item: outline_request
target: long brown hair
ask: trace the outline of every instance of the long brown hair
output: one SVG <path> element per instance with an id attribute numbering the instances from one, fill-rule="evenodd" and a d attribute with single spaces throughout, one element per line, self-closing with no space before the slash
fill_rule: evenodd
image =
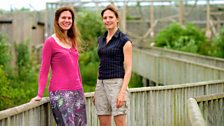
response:
<path id="1" fill-rule="evenodd" d="M 63 6 L 65 7 L 61 7 L 56 10 L 54 20 L 54 31 L 57 37 L 63 42 L 67 42 L 66 37 L 66 36 L 63 32 L 62 28 L 59 26 L 58 21 L 60 16 L 62 12 L 67 11 L 69 11 L 71 13 L 72 17 L 72 23 L 73 21 L 71 28 L 68 30 L 67 35 L 72 41 L 72 46 L 76 48 L 78 47 L 79 36 L 79 32 L 75 22 L 75 13 L 72 7 Z"/>

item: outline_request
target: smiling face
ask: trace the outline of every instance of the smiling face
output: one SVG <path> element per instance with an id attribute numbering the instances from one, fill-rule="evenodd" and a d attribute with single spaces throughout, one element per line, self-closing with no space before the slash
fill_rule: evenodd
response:
<path id="1" fill-rule="evenodd" d="M 70 11 L 65 11 L 61 13 L 58 20 L 58 24 L 60 28 L 64 31 L 67 31 L 71 28 L 73 20 L 72 19 L 72 15 Z"/>
<path id="2" fill-rule="evenodd" d="M 118 24 L 119 21 L 117 17 L 116 17 L 114 12 L 110 10 L 106 10 L 103 14 L 102 17 L 105 28 L 108 30 L 112 29 L 117 28 Z"/>

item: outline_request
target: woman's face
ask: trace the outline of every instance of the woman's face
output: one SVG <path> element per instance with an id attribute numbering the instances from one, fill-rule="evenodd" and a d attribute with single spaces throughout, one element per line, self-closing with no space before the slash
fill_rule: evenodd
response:
<path id="1" fill-rule="evenodd" d="M 109 30 L 109 29 L 113 29 L 117 27 L 119 21 L 117 17 L 115 16 L 114 12 L 110 10 L 106 10 L 103 15 L 103 17 L 102 17 L 105 28 Z"/>
<path id="2" fill-rule="evenodd" d="M 58 25 L 65 31 L 69 30 L 71 27 L 73 22 L 72 19 L 72 15 L 70 11 L 65 11 L 61 13 L 58 20 Z"/>

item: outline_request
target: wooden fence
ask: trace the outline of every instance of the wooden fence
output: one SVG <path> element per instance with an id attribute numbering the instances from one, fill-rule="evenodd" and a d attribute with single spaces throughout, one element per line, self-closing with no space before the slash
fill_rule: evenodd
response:
<path id="1" fill-rule="evenodd" d="M 224 93 L 219 93 L 221 94 L 215 94 L 203 96 L 201 96 L 189 99 L 188 105 L 189 109 L 189 116 L 192 126 L 223 126 L 224 122 Z"/>
<path id="2" fill-rule="evenodd" d="M 188 115 L 187 100 L 192 97 L 221 93 L 224 92 L 224 80 L 217 81 L 201 82 L 185 84 L 177 85 L 161 86 L 153 87 L 135 88 L 129 89 L 130 95 L 130 108 L 127 117 L 127 122 L 128 126 L 190 126 Z M 43 101 L 39 102 L 28 103 L 17 107 L 6 110 L 0 112 L 0 126 L 41 126 L 52 126 L 54 125 L 52 121 L 53 119 L 50 109 L 48 99 L 44 99 Z M 87 116 L 88 122 L 88 126 L 97 126 L 99 125 L 95 111 L 93 103 L 92 104 L 93 93 L 85 93 L 86 99 Z"/>

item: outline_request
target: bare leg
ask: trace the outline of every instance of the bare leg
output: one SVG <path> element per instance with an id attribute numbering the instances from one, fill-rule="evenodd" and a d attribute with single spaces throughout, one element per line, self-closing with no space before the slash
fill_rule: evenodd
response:
<path id="1" fill-rule="evenodd" d="M 118 115 L 114 117 L 114 119 L 116 126 L 126 126 L 126 115 Z"/>
<path id="2" fill-rule="evenodd" d="M 102 115 L 98 116 L 100 122 L 100 126 L 111 126 L 111 120 L 112 116 L 110 115 Z"/>

